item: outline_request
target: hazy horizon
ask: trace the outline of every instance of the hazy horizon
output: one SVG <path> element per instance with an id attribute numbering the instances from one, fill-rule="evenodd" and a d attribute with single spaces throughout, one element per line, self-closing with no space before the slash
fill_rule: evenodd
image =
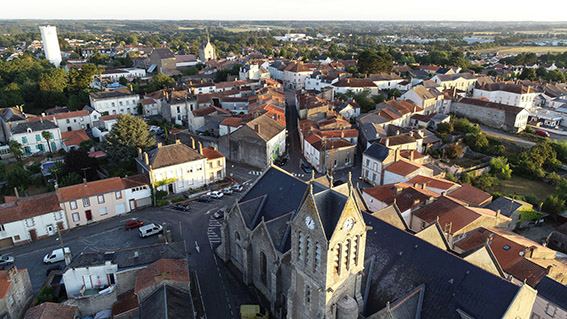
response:
<path id="1" fill-rule="evenodd" d="M 249 0 L 241 2 L 225 0 L 218 0 L 213 4 L 191 1 L 171 0 L 158 7 L 153 1 L 145 0 L 119 2 L 108 0 L 99 0 L 96 6 L 88 5 L 86 10 L 84 6 L 76 5 L 76 1 L 60 0 L 23 0 L 16 2 L 12 1 L 4 4 L 0 19 L 5 20 L 29 19 L 34 20 L 184 20 L 269 21 L 273 20 L 320 21 L 396 21 L 499 22 L 566 22 L 567 1 L 553 0 L 543 0 L 537 3 L 541 10 L 534 10 L 534 5 L 526 6 L 522 4 L 502 1 L 479 0 L 472 4 L 441 0 L 432 5 L 431 2 L 420 0 L 407 0 L 401 4 L 395 3 L 379 3 L 367 0 L 352 0 L 348 2 L 335 0 L 312 0 L 308 1 L 292 0 L 281 1 L 267 0 Z"/>

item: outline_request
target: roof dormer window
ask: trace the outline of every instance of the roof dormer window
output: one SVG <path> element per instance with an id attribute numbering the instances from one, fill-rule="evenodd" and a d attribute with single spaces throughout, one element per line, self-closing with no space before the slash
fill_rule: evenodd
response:
<path id="1" fill-rule="evenodd" d="M 32 133 L 32 129 L 28 127 L 27 129 L 27 133 Z"/>

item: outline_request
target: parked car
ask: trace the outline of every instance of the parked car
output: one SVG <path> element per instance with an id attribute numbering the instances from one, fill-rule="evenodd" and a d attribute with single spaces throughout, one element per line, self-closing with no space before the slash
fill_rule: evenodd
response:
<path id="1" fill-rule="evenodd" d="M 210 196 L 215 199 L 219 199 L 223 197 L 223 193 L 219 191 L 213 191 Z"/>
<path id="2" fill-rule="evenodd" d="M 224 217 L 224 209 L 223 211 L 222 209 L 218 211 L 213 214 L 213 216 L 215 219 L 219 219 Z"/>
<path id="3" fill-rule="evenodd" d="M 236 184 L 232 186 L 232 188 L 234 191 L 241 192 L 243 190 L 243 186 L 239 184 Z"/>
<path id="4" fill-rule="evenodd" d="M 139 230 L 139 236 L 143 238 L 158 234 L 158 233 L 162 232 L 163 228 L 161 225 L 152 223 L 148 225 L 140 227 L 138 230 Z"/>
<path id="5" fill-rule="evenodd" d="M 227 195 L 231 195 L 234 192 L 232 188 L 231 187 L 227 187 L 222 190 L 223 194 Z"/>
<path id="6" fill-rule="evenodd" d="M 71 252 L 69 247 L 63 247 L 65 248 L 61 248 L 53 250 L 52 252 L 45 255 L 43 260 L 45 264 L 58 262 L 66 260 L 65 259 L 65 253 L 70 254 Z"/>
<path id="7" fill-rule="evenodd" d="M 304 163 L 301 164 L 301 169 L 306 173 L 310 173 L 312 172 L 312 168 L 310 164 L 304 162 Z"/>
<path id="8" fill-rule="evenodd" d="M 0 256 L 0 266 L 10 265 L 14 263 L 15 259 L 13 256 L 1 255 Z"/>
<path id="9" fill-rule="evenodd" d="M 183 211 L 189 211 L 190 209 L 189 203 L 178 203 L 173 205 L 173 209 Z"/>
<path id="10" fill-rule="evenodd" d="M 125 226 L 126 230 L 128 230 L 132 229 L 137 228 L 144 225 L 143 221 L 138 219 L 134 219 L 126 221 Z"/>
<path id="11" fill-rule="evenodd" d="M 281 167 L 282 166 L 283 166 L 287 163 L 288 159 L 287 157 L 280 157 L 275 160 L 275 164 Z"/>
<path id="12" fill-rule="evenodd" d="M 267 311 L 260 306 L 258 305 L 241 305 L 240 312 L 240 318 L 243 319 L 267 319 L 268 317 Z"/>
<path id="13" fill-rule="evenodd" d="M 550 137 L 550 134 L 546 131 L 541 130 L 537 130 L 536 129 L 535 134 L 543 137 Z"/>
<path id="14" fill-rule="evenodd" d="M 199 202 L 203 202 L 207 203 L 211 201 L 212 199 L 213 198 L 209 195 L 202 195 L 204 196 L 200 196 L 197 200 Z"/>

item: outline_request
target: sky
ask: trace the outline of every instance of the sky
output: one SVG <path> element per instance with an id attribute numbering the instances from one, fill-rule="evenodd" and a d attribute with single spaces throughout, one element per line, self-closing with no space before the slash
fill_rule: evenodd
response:
<path id="1" fill-rule="evenodd" d="M 153 0 L 100 0 L 84 2 L 73 0 L 0 0 L 0 19 L 115 19 L 119 20 L 130 19 L 185 20 L 412 20 L 509 21 L 567 21 L 567 0 L 541 0 L 536 2 L 524 0 L 481 0 L 469 1 L 439 0 L 435 1 L 423 0 L 246 0 L 216 0 L 212 1 L 180 0 L 157 1 Z"/>

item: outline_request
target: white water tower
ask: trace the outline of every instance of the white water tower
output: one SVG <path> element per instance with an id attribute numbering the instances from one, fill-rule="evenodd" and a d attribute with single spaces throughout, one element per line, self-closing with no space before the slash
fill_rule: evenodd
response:
<path id="1" fill-rule="evenodd" d="M 62 60 L 60 49 L 57 36 L 56 27 L 47 25 L 49 26 L 39 26 L 42 38 L 44 51 L 46 58 L 49 62 L 53 64 L 58 68 Z"/>

